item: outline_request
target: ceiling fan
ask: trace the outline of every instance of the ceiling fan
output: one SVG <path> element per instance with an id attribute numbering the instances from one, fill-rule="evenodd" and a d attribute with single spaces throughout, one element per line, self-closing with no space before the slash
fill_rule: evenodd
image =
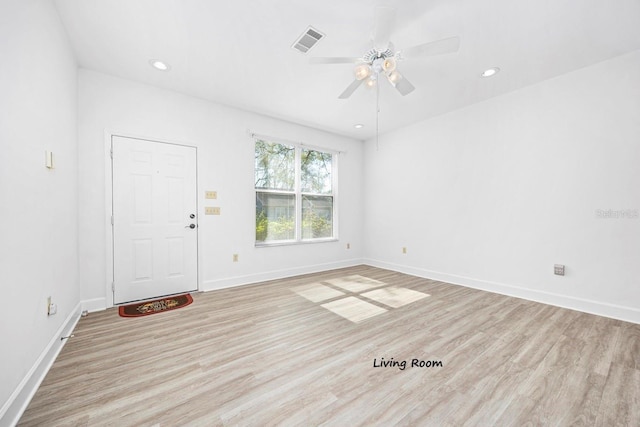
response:
<path id="1" fill-rule="evenodd" d="M 412 92 L 415 88 L 397 69 L 398 62 L 407 59 L 424 56 L 429 56 L 457 52 L 460 42 L 459 37 L 452 37 L 425 43 L 401 50 L 397 50 L 390 40 L 395 18 L 395 9 L 386 7 L 376 7 L 374 17 L 374 29 L 372 37 L 373 47 L 361 57 L 318 57 L 309 59 L 312 64 L 328 64 L 355 63 L 355 80 L 340 94 L 339 99 L 349 98 L 361 84 L 371 87 L 376 86 L 380 78 L 386 78 L 392 86 L 396 88 L 400 94 L 404 96 Z"/>

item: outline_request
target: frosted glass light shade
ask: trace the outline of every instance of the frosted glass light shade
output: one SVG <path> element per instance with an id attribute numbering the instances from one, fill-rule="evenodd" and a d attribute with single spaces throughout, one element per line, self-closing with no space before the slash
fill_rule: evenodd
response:
<path id="1" fill-rule="evenodd" d="M 396 62 L 395 58 L 391 57 L 385 59 L 382 65 L 383 70 L 387 73 L 389 73 L 395 70 L 396 68 Z"/>
<path id="2" fill-rule="evenodd" d="M 388 79 L 391 83 L 395 85 L 401 78 L 401 76 L 398 72 L 394 70 L 387 75 Z"/>
<path id="3" fill-rule="evenodd" d="M 355 67 L 355 75 L 357 80 L 362 80 L 368 77 L 371 73 L 371 67 L 367 64 L 360 64 Z"/>

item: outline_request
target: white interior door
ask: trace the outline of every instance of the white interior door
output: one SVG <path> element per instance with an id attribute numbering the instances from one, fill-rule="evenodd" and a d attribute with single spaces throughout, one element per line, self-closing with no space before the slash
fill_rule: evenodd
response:
<path id="1" fill-rule="evenodd" d="M 124 137 L 112 136 L 113 205 L 114 299 L 115 304 L 197 290 L 197 223 L 196 148 Z"/>

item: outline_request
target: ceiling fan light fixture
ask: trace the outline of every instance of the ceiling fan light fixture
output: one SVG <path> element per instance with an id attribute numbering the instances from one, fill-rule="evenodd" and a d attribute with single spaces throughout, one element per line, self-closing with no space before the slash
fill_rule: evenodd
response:
<path id="1" fill-rule="evenodd" d="M 368 88 L 373 88 L 375 87 L 377 83 L 377 79 L 375 74 L 373 75 L 371 75 L 365 82 L 365 86 Z"/>
<path id="2" fill-rule="evenodd" d="M 377 74 L 384 71 L 384 64 L 385 60 L 383 57 L 379 57 L 375 59 L 374 59 L 371 67 L 372 67 L 373 72 Z"/>
<path id="3" fill-rule="evenodd" d="M 424 43 L 403 50 L 397 50 L 391 40 L 395 16 L 395 8 L 387 7 L 376 7 L 374 15 L 374 27 L 371 40 L 374 45 L 360 57 L 343 57 L 311 58 L 311 63 L 318 64 L 355 64 L 351 69 L 356 77 L 338 97 L 340 99 L 347 99 L 362 85 L 369 88 L 376 88 L 376 102 L 378 102 L 379 94 L 379 85 L 386 85 L 386 83 L 378 83 L 379 78 L 387 80 L 401 96 L 405 96 L 413 92 L 417 88 L 396 68 L 402 68 L 398 62 L 407 58 L 439 55 L 458 52 L 460 44 L 460 38 L 456 36 Z"/>
<path id="4" fill-rule="evenodd" d="M 394 70 L 387 74 L 388 81 L 395 86 L 395 85 L 402 77 L 398 71 Z"/>
<path id="5" fill-rule="evenodd" d="M 354 72 L 355 72 L 355 76 L 357 80 L 362 80 L 370 76 L 371 74 L 371 67 L 367 64 L 363 63 L 356 66 Z"/>
<path id="6" fill-rule="evenodd" d="M 382 65 L 382 70 L 383 68 L 384 72 L 389 73 L 393 72 L 396 68 L 396 61 L 394 57 L 390 57 L 385 59 Z"/>

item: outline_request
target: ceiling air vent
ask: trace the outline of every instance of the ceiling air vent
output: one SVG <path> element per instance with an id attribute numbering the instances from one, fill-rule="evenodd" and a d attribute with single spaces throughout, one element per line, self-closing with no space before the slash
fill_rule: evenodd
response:
<path id="1" fill-rule="evenodd" d="M 302 53 L 307 53 L 318 41 L 324 37 L 324 35 L 312 27 L 308 27 L 306 31 L 300 36 L 292 46 L 295 49 Z"/>

